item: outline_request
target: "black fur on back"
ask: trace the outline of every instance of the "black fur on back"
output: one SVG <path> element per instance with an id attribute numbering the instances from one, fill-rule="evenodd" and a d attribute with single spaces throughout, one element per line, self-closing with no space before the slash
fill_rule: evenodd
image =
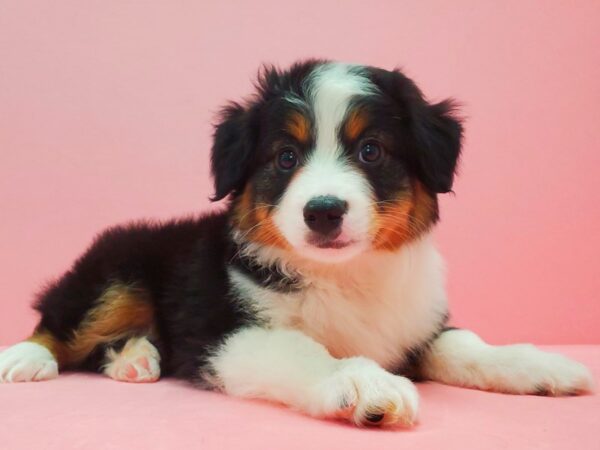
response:
<path id="1" fill-rule="evenodd" d="M 111 228 L 99 236 L 88 250 L 63 277 L 48 286 L 40 295 L 35 307 L 41 314 L 40 328 L 50 332 L 61 341 L 68 341 L 86 314 L 106 289 L 115 282 L 134 285 L 148 293 L 156 314 L 156 334 L 152 340 L 161 353 L 163 373 L 194 379 L 210 348 L 218 344 L 228 333 L 253 320 L 236 302 L 228 287 L 226 268 L 229 252 L 227 216 L 224 212 L 191 219 L 173 221 L 163 224 L 141 223 Z M 99 348 L 84 365 L 98 369 L 102 359 L 103 349 Z"/>

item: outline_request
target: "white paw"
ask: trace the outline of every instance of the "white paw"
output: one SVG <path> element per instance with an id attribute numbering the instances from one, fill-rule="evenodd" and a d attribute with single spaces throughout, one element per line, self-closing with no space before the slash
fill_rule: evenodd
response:
<path id="1" fill-rule="evenodd" d="M 594 380 L 589 370 L 582 364 L 557 353 L 543 352 L 532 346 L 525 345 L 522 351 L 522 363 L 524 366 L 524 372 L 528 373 L 526 380 L 526 387 L 527 391 L 532 393 L 552 395 L 558 396 L 563 395 L 574 395 L 592 391 L 594 387 Z"/>
<path id="2" fill-rule="evenodd" d="M 315 397 L 320 404 L 312 412 L 317 415 L 347 419 L 360 426 L 368 425 L 383 426 L 403 425 L 408 427 L 416 421 L 419 400 L 418 393 L 413 383 L 407 378 L 391 374 L 372 361 L 361 357 L 341 361 L 337 371 L 317 386 L 317 392 Z"/>
<path id="3" fill-rule="evenodd" d="M 107 358 L 109 361 L 104 367 L 104 373 L 115 380 L 140 383 L 157 381 L 160 376 L 160 357 L 157 349 L 145 338 L 134 338 L 129 340 L 120 352 L 116 352 L 111 349 L 107 352 Z"/>
<path id="4" fill-rule="evenodd" d="M 504 378 L 497 381 L 502 390 L 513 393 L 553 395 L 553 396 L 574 395 L 590 392 L 594 389 L 594 380 L 589 370 L 582 364 L 559 354 L 544 352 L 529 344 L 522 344 L 496 348 L 491 352 L 498 352 L 498 358 L 505 366 L 502 371 Z"/>
<path id="5" fill-rule="evenodd" d="M 31 342 L 21 342 L 1 352 L 0 353 L 0 382 L 4 382 L 41 381 L 58 377 L 58 364 L 50 351 L 42 345 Z"/>

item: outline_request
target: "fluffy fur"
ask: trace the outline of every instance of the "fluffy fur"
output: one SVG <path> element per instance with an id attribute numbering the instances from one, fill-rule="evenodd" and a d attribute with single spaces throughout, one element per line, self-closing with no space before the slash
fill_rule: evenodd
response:
<path id="1" fill-rule="evenodd" d="M 40 293 L 36 306 L 42 318 L 31 338 L 0 353 L 1 382 L 49 380 L 65 369 L 92 369 L 120 381 L 145 382 L 167 375 L 188 379 L 199 385 L 242 397 L 255 397 L 281 402 L 316 417 L 342 418 L 358 425 L 410 425 L 417 419 L 418 395 L 411 379 L 429 379 L 468 387 L 512 393 L 576 394 L 592 390 L 592 379 L 586 368 L 561 356 L 542 352 L 529 345 L 491 347 L 469 331 L 446 328 L 448 317 L 442 261 L 429 234 L 439 217 L 437 195 L 450 191 L 460 154 L 462 127 L 452 100 L 429 104 L 415 84 L 399 71 L 314 60 L 296 64 L 288 70 L 263 69 L 253 98 L 224 107 L 216 127 L 211 159 L 215 185 L 214 201 L 227 198 L 225 212 L 161 224 L 137 223 L 103 232 L 70 270 Z"/>

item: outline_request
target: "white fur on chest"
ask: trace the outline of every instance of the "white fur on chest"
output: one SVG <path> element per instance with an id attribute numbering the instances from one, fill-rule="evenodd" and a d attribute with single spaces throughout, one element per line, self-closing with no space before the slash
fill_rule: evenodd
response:
<path id="1" fill-rule="evenodd" d="M 401 363 L 408 350 L 426 341 L 438 328 L 447 310 L 443 279 L 443 263 L 428 236 L 394 253 L 378 252 L 360 257 L 355 261 L 341 265 L 316 268 L 309 265 L 293 265 L 301 274 L 306 287 L 298 292 L 282 293 L 260 287 L 242 274 L 232 269 L 230 275 L 235 288 L 244 301 L 250 303 L 271 326 L 297 329 L 324 345 L 334 357 L 367 356 L 387 368 L 392 369 Z"/>

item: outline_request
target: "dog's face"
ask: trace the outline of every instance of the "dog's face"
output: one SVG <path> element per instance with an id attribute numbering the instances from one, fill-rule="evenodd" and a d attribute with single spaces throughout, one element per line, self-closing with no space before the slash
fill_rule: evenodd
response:
<path id="1" fill-rule="evenodd" d="M 450 191 L 460 149 L 462 128 L 458 120 L 452 116 L 453 106 L 450 101 L 434 104 L 427 103 L 414 83 L 398 71 L 387 71 L 375 68 L 317 61 L 309 61 L 294 66 L 285 72 L 267 68 L 259 78 L 258 91 L 252 100 L 243 105 L 235 103 L 225 108 L 216 129 L 212 157 L 212 169 L 215 180 L 216 200 L 231 195 L 233 202 L 233 225 L 237 240 L 288 249 L 305 257 L 322 261 L 339 261 L 351 258 L 369 249 L 394 250 L 428 230 L 438 217 L 437 193 Z"/>

